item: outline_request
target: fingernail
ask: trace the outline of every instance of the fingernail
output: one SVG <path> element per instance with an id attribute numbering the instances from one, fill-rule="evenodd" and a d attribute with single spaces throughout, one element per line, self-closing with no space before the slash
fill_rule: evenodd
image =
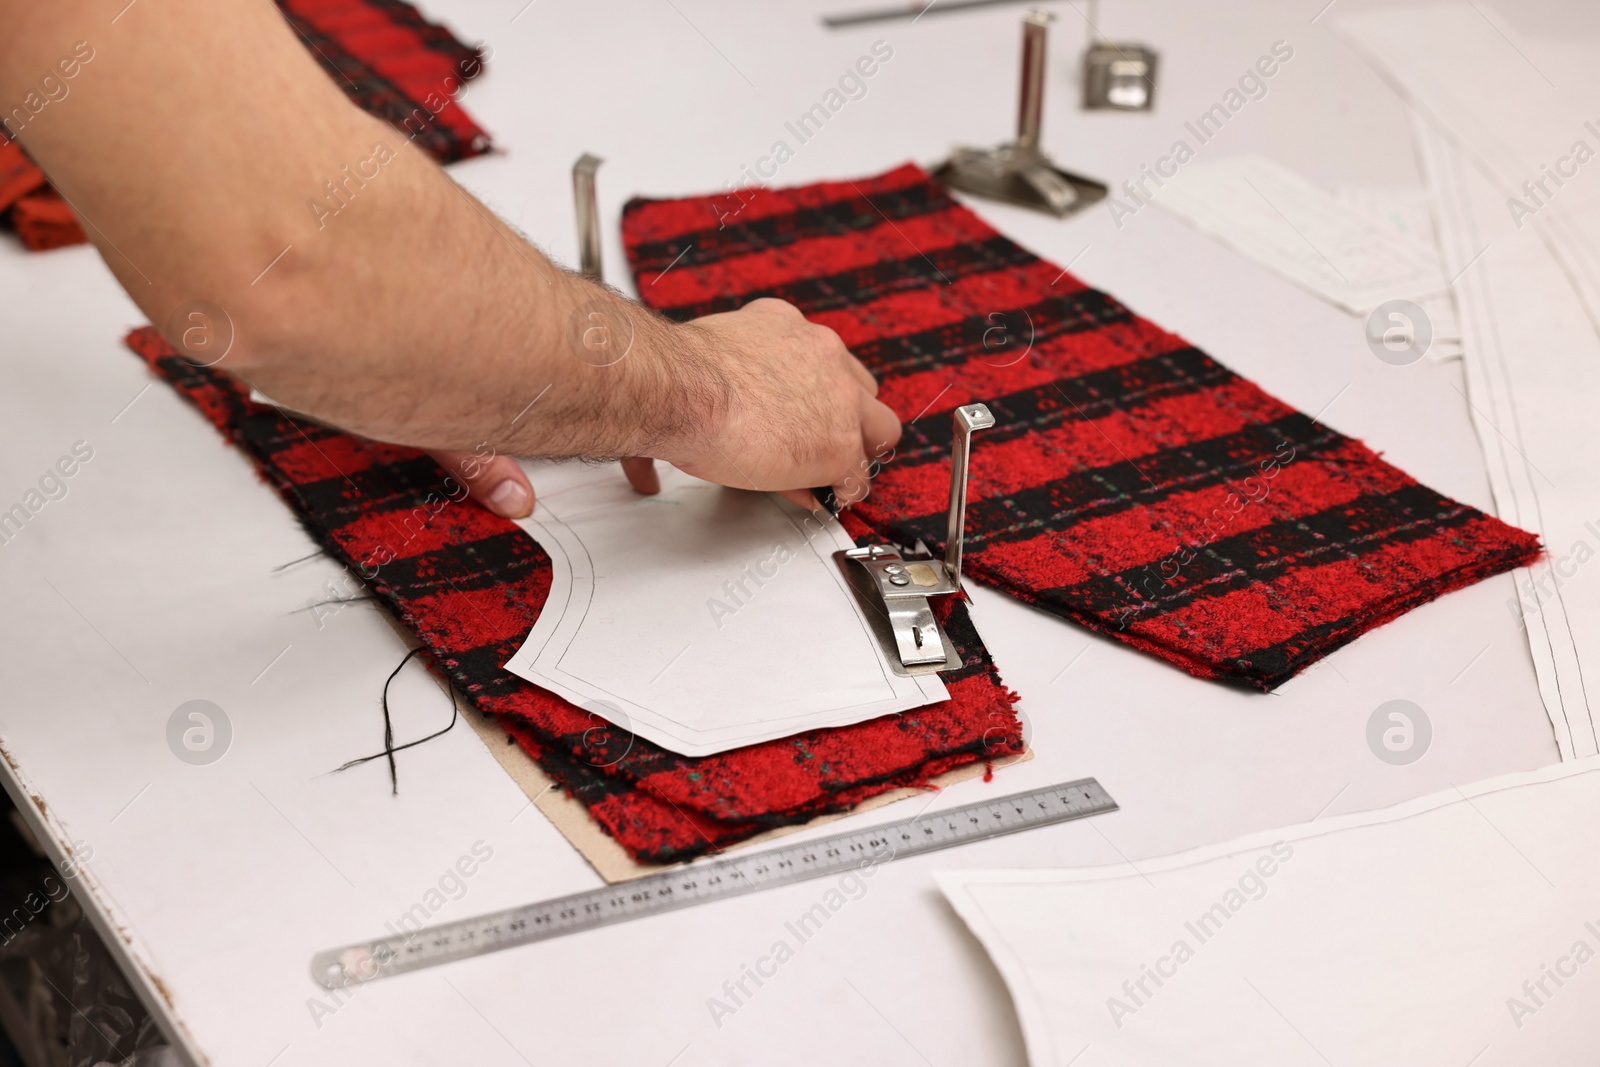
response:
<path id="1" fill-rule="evenodd" d="M 524 518 L 531 512 L 530 495 L 524 486 L 514 479 L 506 479 L 489 494 L 488 501 L 490 508 L 498 514 L 510 518 Z"/>

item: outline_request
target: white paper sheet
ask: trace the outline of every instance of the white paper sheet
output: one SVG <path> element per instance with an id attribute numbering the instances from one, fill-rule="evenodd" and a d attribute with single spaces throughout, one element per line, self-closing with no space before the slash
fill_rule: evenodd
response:
<path id="1" fill-rule="evenodd" d="M 1433 192 L 1447 272 L 1454 277 L 1471 409 L 1501 517 L 1541 534 L 1549 557 L 1516 574 L 1517 595 L 1506 608 L 1523 619 L 1543 698 L 1564 759 L 1600 753 L 1591 686 L 1600 685 L 1600 573 L 1587 564 L 1600 552 L 1600 457 L 1591 427 L 1600 396 L 1600 274 L 1593 249 L 1600 246 L 1600 162 L 1600 127 L 1583 116 L 1581 107 L 1595 98 L 1593 69 L 1600 66 L 1600 42 L 1525 40 L 1494 9 L 1435 6 L 1349 15 L 1338 23 L 1410 100 L 1422 118 L 1413 124 Z M 1551 73 L 1560 78 L 1564 92 L 1550 84 Z"/>
<path id="2" fill-rule="evenodd" d="M 1432 198 L 1428 189 L 1367 186 L 1340 186 L 1333 194 L 1340 203 L 1359 211 L 1391 230 L 1398 237 L 1431 254 L 1443 275 L 1442 255 L 1432 219 Z M 1461 358 L 1460 329 L 1453 294 L 1448 290 L 1415 300 L 1428 319 L 1431 335 L 1427 357 L 1435 363 Z"/>
<path id="3" fill-rule="evenodd" d="M 1340 202 L 1334 196 L 1266 158 L 1241 154 L 1215 163 L 1185 168 L 1158 190 L 1154 202 L 1327 301 L 1359 315 L 1390 299 L 1418 299 L 1447 289 L 1434 252 L 1423 243 L 1398 235 L 1393 227 Z"/>
<path id="4" fill-rule="evenodd" d="M 622 728 L 682 755 L 699 756 L 823 727 L 845 725 L 947 699 L 938 676 L 898 677 L 885 665 L 866 620 L 831 555 L 854 544 L 835 521 L 825 525 L 774 495 L 725 489 L 661 465 L 662 493 L 649 498 L 635 494 L 618 468 L 567 464 L 527 464 L 539 504 L 532 518 L 521 523 L 553 558 L 552 589 L 544 612 L 506 667 Z"/>
<path id="5" fill-rule="evenodd" d="M 1345 185 L 1336 188 L 1333 194 L 1336 200 L 1342 204 L 1360 211 L 1393 230 L 1397 236 L 1431 247 L 1437 245 L 1431 217 L 1431 201 L 1426 188 L 1394 187 L 1359 185 Z"/>
<path id="6" fill-rule="evenodd" d="M 934 876 L 954 908 L 986 948 L 1010 990 L 1034 1067 L 1116 1067 L 1361 1064 L 1503 1067 L 1592 1063 L 1600 1022 L 1593 1009 L 1600 975 L 1600 860 L 1591 828 L 1600 824 L 1600 759 L 1473 784 L 1384 811 L 1332 818 L 1152 862 L 1065 870 L 940 871 Z"/>

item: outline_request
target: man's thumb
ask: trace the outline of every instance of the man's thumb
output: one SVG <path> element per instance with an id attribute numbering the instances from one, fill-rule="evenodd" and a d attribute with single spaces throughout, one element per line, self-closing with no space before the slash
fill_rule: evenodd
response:
<path id="1" fill-rule="evenodd" d="M 515 519 L 525 518 L 532 513 L 535 499 L 533 488 L 518 463 L 508 456 L 498 456 L 488 459 L 474 452 L 432 451 L 430 455 L 452 476 L 466 485 L 471 496 L 490 511 L 503 517 Z"/>

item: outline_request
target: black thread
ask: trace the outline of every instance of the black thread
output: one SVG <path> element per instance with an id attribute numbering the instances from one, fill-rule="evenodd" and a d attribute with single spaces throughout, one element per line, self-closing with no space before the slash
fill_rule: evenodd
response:
<path id="1" fill-rule="evenodd" d="M 409 651 L 385 682 L 381 699 L 384 721 L 384 751 L 349 761 L 329 773 L 337 773 L 372 760 L 386 757 L 391 779 L 392 795 L 398 795 L 397 771 L 394 757 L 396 753 L 423 744 L 448 732 L 456 725 L 459 717 L 459 705 L 454 687 L 447 680 L 445 684 L 452 700 L 452 718 L 450 723 L 442 729 L 417 740 L 397 746 L 393 744 L 393 729 L 388 700 L 389 686 L 410 660 L 427 649 L 423 646 L 417 646 Z"/>
<path id="2" fill-rule="evenodd" d="M 290 613 L 298 613 L 313 610 L 319 607 L 331 605 L 345 605 L 355 603 L 377 601 L 377 597 L 370 594 L 345 598 L 331 598 L 316 602 L 310 603 L 300 608 L 293 609 Z"/>
<path id="3" fill-rule="evenodd" d="M 320 549 L 310 554 L 271 568 L 271 573 L 277 573 L 288 569 L 298 564 L 326 555 L 325 550 Z"/>

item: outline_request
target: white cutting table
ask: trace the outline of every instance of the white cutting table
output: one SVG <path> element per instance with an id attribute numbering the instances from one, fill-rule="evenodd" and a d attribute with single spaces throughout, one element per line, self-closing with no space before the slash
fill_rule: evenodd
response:
<path id="1" fill-rule="evenodd" d="M 335 777 L 323 772 L 382 746 L 378 693 L 405 644 L 372 606 L 350 605 L 319 628 L 304 606 L 338 570 L 322 559 L 274 572 L 311 549 L 287 510 L 207 424 L 120 345 L 140 316 L 88 248 L 31 256 L 0 240 L 0 510 L 11 505 L 79 439 L 95 456 L 0 554 L 0 727 L 7 785 L 46 840 L 91 855 L 79 891 L 170 1033 L 198 1059 L 232 1067 L 365 1063 L 803 1064 L 1021 1064 L 1024 1052 L 1004 987 L 928 878 L 933 867 L 1097 864 L 1146 858 L 1332 812 L 1370 808 L 1558 758 L 1523 639 L 1506 608 L 1512 581 L 1503 575 L 1414 611 L 1344 649 L 1269 697 L 1211 685 L 988 591 L 975 592 L 977 619 L 1007 682 L 1021 693 L 1036 759 L 938 797 L 941 807 L 1093 774 L 1121 804 L 1121 812 L 887 866 L 736 1013 L 715 1023 L 706 1002 L 772 946 L 826 888 L 812 882 L 380 982 L 336 1000 L 309 980 L 312 952 L 383 932 L 475 847 L 493 852 L 435 918 L 459 917 L 592 887 L 599 880 L 464 727 L 401 758 L 397 799 L 379 762 Z M 1011 133 L 1021 8 L 1004 7 L 828 32 L 815 16 L 875 0 L 749 5 L 726 0 L 432 2 L 426 10 L 494 48 L 489 74 L 465 99 L 503 153 L 454 168 L 455 177 L 565 262 L 576 260 L 569 166 L 583 150 L 598 153 L 609 276 L 623 281 L 617 214 L 628 195 L 714 191 L 755 160 L 879 38 L 894 57 L 776 176 L 779 184 L 861 175 Z M 1493 507 L 1454 365 L 1385 366 L 1367 350 L 1359 324 L 1152 208 L 1116 227 L 1104 209 L 1067 222 L 977 203 L 999 228 L 1191 340 L 1284 399 L 1366 442 L 1430 485 L 1483 508 Z M 1310 20 L 1325 1 L 1111 0 L 1102 13 L 1106 31 L 1162 50 L 1160 110 L 1153 115 L 1081 114 L 1070 69 L 1086 29 L 1075 9 L 1057 2 L 1044 139 L 1060 163 L 1119 183 L 1155 158 L 1279 38 L 1295 56 L 1200 155 L 1261 151 L 1323 183 L 1418 184 L 1403 105 L 1337 36 Z M 230 751 L 209 767 L 182 763 L 166 746 L 166 721 L 178 704 L 201 697 L 222 706 L 234 729 Z M 1435 733 L 1425 758 L 1399 768 L 1375 759 L 1364 738 L 1369 714 L 1395 697 L 1425 708 Z M 445 698 L 419 670 L 394 689 L 398 735 L 416 737 L 447 720 Z M 1517 5 L 1530 28 L 1594 28 L 1595 11 L 1549 2 Z M 912 813 L 904 803 L 860 818 L 883 822 Z"/>

